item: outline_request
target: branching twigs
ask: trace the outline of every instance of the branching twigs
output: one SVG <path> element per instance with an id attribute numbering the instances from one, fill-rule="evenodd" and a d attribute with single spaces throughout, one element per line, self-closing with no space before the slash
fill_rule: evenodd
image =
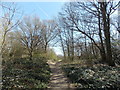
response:
<path id="1" fill-rule="evenodd" d="M 8 33 L 20 24 L 20 21 L 18 17 L 18 20 L 14 21 L 15 17 L 17 16 L 15 15 L 17 10 L 16 7 L 15 8 L 13 3 L 11 6 L 3 5 L 5 4 L 0 4 L 0 5 L 4 11 L 3 10 L 3 15 L 1 17 L 3 21 L 2 22 L 2 34 L 3 32 L 2 39 L 1 43 L 2 41 L 1 46 L 1 51 L 0 51 L 2 54 L 5 48 L 6 37 Z"/>

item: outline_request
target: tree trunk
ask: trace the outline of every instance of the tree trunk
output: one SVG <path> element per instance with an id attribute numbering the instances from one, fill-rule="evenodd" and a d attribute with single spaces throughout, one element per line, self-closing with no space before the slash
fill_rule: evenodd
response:
<path id="1" fill-rule="evenodd" d="M 72 38 L 71 37 L 72 45 L 72 54 L 71 52 L 72 56 L 71 59 L 73 62 L 74 58 L 74 40 L 73 29 L 71 30 Z"/>
<path id="2" fill-rule="evenodd" d="M 32 56 L 33 57 L 31 52 L 29 55 L 29 59 L 32 60 Z"/>
<path id="3" fill-rule="evenodd" d="M 29 50 L 29 60 L 32 60 L 33 54 L 33 50 L 32 46 Z"/>
<path id="4" fill-rule="evenodd" d="M 47 49 L 48 43 L 46 42 L 45 46 L 44 50 L 45 48 L 45 53 L 47 53 Z"/>
<path id="5" fill-rule="evenodd" d="M 92 52 L 95 59 L 97 59 L 97 55 L 95 53 L 94 45 L 92 41 L 91 42 L 92 46 L 91 44 L 91 52 Z"/>
<path id="6" fill-rule="evenodd" d="M 64 56 L 65 61 L 66 59 L 66 55 L 64 46 L 63 41 L 61 34 L 59 36 L 60 38 L 62 49 Z M 59 32 L 60 34 L 60 31 Z"/>
<path id="7" fill-rule="evenodd" d="M 110 26 L 110 21 L 109 14 L 108 16 L 106 10 L 107 6 L 106 8 L 106 2 L 101 2 L 102 18 L 103 18 L 103 25 L 105 38 L 106 48 L 106 56 L 107 60 L 106 60 L 109 65 L 111 66 L 115 66 L 115 64 L 113 60 L 112 59 L 112 54 L 111 47 L 110 34 L 110 29 L 109 24 Z"/>
<path id="8" fill-rule="evenodd" d="M 85 35 L 85 52 L 86 56 L 85 54 L 86 59 L 90 59 L 89 58 L 90 55 L 88 54 L 87 43 L 87 39 Z"/>
<path id="9" fill-rule="evenodd" d="M 101 23 L 100 19 L 101 21 L 100 16 L 100 12 L 99 10 L 98 17 L 98 24 L 99 30 L 99 34 L 101 45 L 100 55 L 101 55 L 102 62 L 106 62 L 106 57 L 105 48 L 103 42 L 101 29 Z"/>
<path id="10" fill-rule="evenodd" d="M 68 59 L 70 59 L 70 48 L 69 41 L 70 40 L 66 41 L 67 45 L 67 49 Z"/>

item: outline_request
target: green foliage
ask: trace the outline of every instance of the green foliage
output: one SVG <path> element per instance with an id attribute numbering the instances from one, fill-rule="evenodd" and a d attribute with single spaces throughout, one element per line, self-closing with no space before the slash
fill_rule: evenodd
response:
<path id="1" fill-rule="evenodd" d="M 70 80 L 74 83 L 77 83 L 77 87 L 80 88 L 120 88 L 120 76 L 119 71 L 120 73 L 120 67 L 112 67 L 105 65 L 95 65 L 92 67 L 85 66 L 77 67 L 75 67 L 79 65 L 73 64 L 68 64 L 70 65 L 65 65 L 63 66 L 63 70 L 64 70 L 68 78 L 69 76 Z"/>
<path id="2" fill-rule="evenodd" d="M 7 62 L 3 64 L 3 88 L 47 88 L 47 84 L 49 80 L 50 76 L 50 69 L 47 63 L 46 64 L 46 60 L 43 59 L 45 58 L 34 58 L 33 61 L 28 60 L 30 59 L 20 58 L 22 59 L 16 59 L 12 62 Z"/>
<path id="3" fill-rule="evenodd" d="M 52 49 L 48 51 L 47 55 L 49 59 L 57 60 L 57 56 L 53 50 Z"/>
<path id="4" fill-rule="evenodd" d="M 112 47 L 113 60 L 114 60 L 116 64 L 120 65 L 120 49 L 118 49 L 114 47 Z"/>
<path id="5" fill-rule="evenodd" d="M 46 83 L 41 82 L 37 82 L 39 83 L 34 86 L 37 88 L 46 88 L 47 87 Z"/>
<path id="6" fill-rule="evenodd" d="M 45 53 L 34 53 L 33 57 L 38 58 L 42 58 L 40 57 L 53 60 L 57 60 L 57 56 L 53 50 L 51 49 L 49 50 Z"/>

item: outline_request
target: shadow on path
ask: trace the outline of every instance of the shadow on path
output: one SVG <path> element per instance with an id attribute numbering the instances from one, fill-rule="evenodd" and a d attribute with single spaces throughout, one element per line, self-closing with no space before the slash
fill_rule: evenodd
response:
<path id="1" fill-rule="evenodd" d="M 74 85 L 70 83 L 68 79 L 65 75 L 61 68 L 60 69 L 61 62 L 57 62 L 49 60 L 48 59 L 48 63 L 51 69 L 52 73 L 52 75 L 50 79 L 50 84 L 49 82 L 48 88 L 51 88 L 56 90 L 56 88 L 63 89 L 64 87 L 64 90 L 68 90 L 72 88 L 72 90 L 76 89 L 75 88 Z"/>

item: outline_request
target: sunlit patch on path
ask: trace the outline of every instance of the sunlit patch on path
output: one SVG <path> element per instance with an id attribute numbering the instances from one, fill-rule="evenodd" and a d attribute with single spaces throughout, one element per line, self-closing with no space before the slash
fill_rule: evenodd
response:
<path id="1" fill-rule="evenodd" d="M 52 72 L 52 77 L 51 75 L 50 82 L 48 88 L 57 89 L 55 88 L 64 89 L 62 88 L 67 89 L 71 89 L 69 88 L 75 89 L 74 85 L 71 84 L 66 76 L 65 76 L 63 71 L 62 71 L 60 67 L 61 63 L 60 61 L 58 62 L 53 61 L 49 60 L 48 63 L 50 67 Z"/>

